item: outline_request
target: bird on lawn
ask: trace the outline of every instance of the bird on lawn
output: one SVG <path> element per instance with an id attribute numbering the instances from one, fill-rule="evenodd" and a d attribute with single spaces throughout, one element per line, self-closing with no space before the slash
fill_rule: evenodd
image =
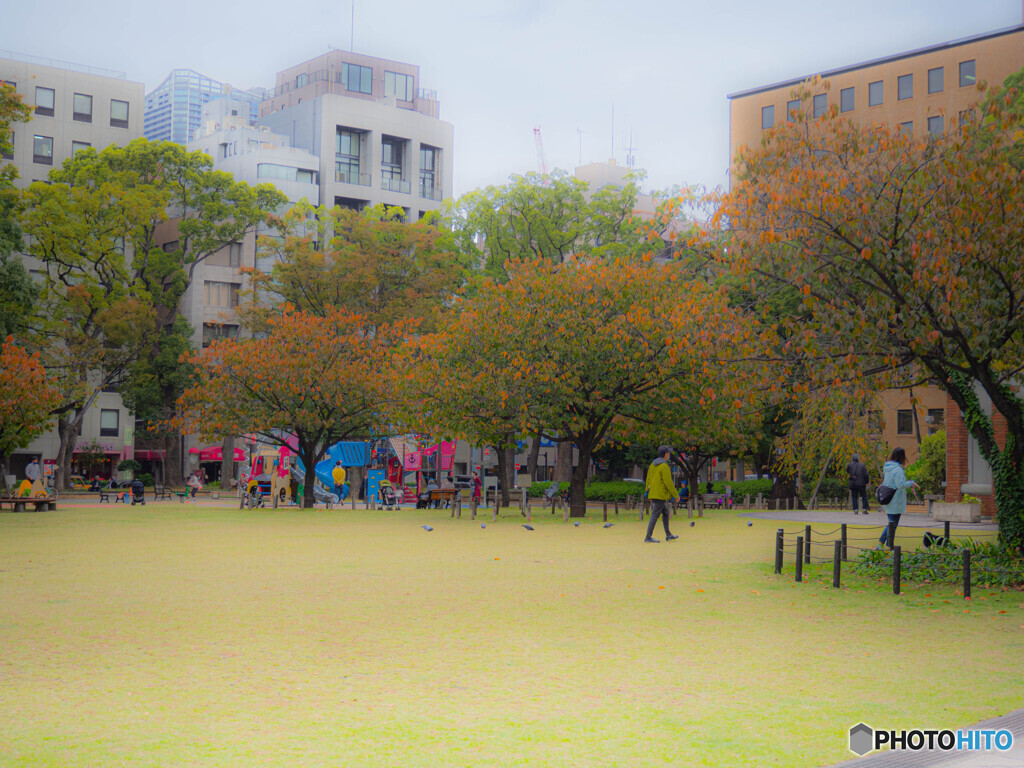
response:
<path id="1" fill-rule="evenodd" d="M 579 527 L 581 523 L 579 521 L 575 521 L 577 522 L 574 522 L 574 527 Z"/>
<path id="2" fill-rule="evenodd" d="M 690 527 L 694 527 L 695 526 L 695 522 L 693 521 L 692 520 L 689 524 Z"/>
<path id="3" fill-rule="evenodd" d="M 527 530 L 532 531 L 535 529 L 530 525 L 526 524 L 522 524 L 523 525 L 521 526 Z"/>
<path id="4" fill-rule="evenodd" d="M 613 526 L 614 524 L 615 523 L 608 522 L 603 525 L 603 528 L 609 528 Z"/>
<path id="5" fill-rule="evenodd" d="M 481 528 L 484 529 L 486 528 L 486 524 L 485 523 L 481 523 Z"/>
<path id="6" fill-rule="evenodd" d="M 747 526 L 750 527 L 751 527 L 753 523 L 751 523 L 753 522 L 748 520 L 747 522 Z"/>
<path id="7" fill-rule="evenodd" d="M 431 526 L 427 525 L 426 525 L 419 526 L 428 532 L 434 530 Z"/>

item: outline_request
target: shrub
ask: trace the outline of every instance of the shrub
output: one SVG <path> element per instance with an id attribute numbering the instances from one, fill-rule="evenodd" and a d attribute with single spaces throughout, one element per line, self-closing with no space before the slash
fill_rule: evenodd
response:
<path id="1" fill-rule="evenodd" d="M 962 579 L 962 549 L 971 550 L 971 580 L 974 585 L 989 587 L 1015 587 L 1024 584 L 1024 561 L 1015 550 L 1000 543 L 989 541 L 978 541 L 968 538 L 925 549 L 903 552 L 901 558 L 902 579 L 924 583 L 959 583 Z M 893 565 L 891 552 L 879 550 L 863 551 L 854 566 L 857 570 L 880 579 L 891 579 Z"/>
<path id="2" fill-rule="evenodd" d="M 137 473 L 141 471 L 141 464 L 137 461 L 133 459 L 127 459 L 119 462 L 117 466 L 117 471 L 129 471 L 133 473 Z"/>
<path id="3" fill-rule="evenodd" d="M 586 487 L 586 500 L 591 501 L 625 501 L 627 495 L 634 496 L 642 495 L 645 487 L 642 483 L 619 481 L 610 481 L 608 482 L 591 482 Z M 528 496 L 532 498 L 541 497 L 550 486 L 551 482 L 535 482 L 528 488 Z M 567 492 L 570 484 L 563 481 L 560 485 L 560 492 Z"/>
<path id="4" fill-rule="evenodd" d="M 732 488 L 732 499 L 741 499 L 748 493 L 752 499 L 760 492 L 765 498 L 771 493 L 772 487 L 772 481 L 766 478 L 764 479 L 737 481 L 733 482 L 721 481 L 716 482 L 713 486 L 714 492 L 724 494 L 727 486 Z M 704 487 L 702 483 L 701 492 L 703 492 Z"/>
<path id="5" fill-rule="evenodd" d="M 143 473 L 136 476 L 142 483 L 146 487 L 154 487 L 154 476 L 150 473 Z"/>
<path id="6" fill-rule="evenodd" d="M 940 430 L 934 434 L 926 437 L 922 440 L 919 459 L 907 468 L 906 473 L 908 478 L 916 481 L 921 487 L 923 494 L 937 494 L 942 492 L 941 484 L 945 478 L 945 452 L 946 436 L 944 431 Z"/>

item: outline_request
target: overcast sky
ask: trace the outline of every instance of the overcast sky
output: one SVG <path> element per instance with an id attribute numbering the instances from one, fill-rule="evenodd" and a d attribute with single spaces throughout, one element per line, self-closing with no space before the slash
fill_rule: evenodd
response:
<path id="1" fill-rule="evenodd" d="M 506 181 L 511 174 L 538 170 L 533 128 L 541 127 L 548 167 L 571 170 L 581 161 L 626 161 L 626 146 L 633 143 L 637 166 L 648 170 L 648 188 L 661 189 L 677 184 L 725 185 L 728 162 L 728 93 L 1022 23 L 1023 0 L 627 0 L 355 0 L 353 31 L 351 0 L 276 1 L 196 0 L 154 3 L 149 0 L 7 0 L 0 29 L 0 49 L 122 71 L 151 90 L 174 68 L 190 68 L 239 88 L 273 86 L 276 72 L 334 48 L 348 49 L 353 38 L 356 52 L 420 65 L 422 87 L 438 91 L 442 118 L 455 125 L 455 194 Z"/>

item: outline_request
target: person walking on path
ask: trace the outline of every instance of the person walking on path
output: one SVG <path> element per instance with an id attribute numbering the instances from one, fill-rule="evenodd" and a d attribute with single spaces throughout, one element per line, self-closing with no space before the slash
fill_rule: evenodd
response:
<path id="1" fill-rule="evenodd" d="M 679 495 L 674 485 L 669 460 L 672 450 L 671 446 L 663 445 L 658 448 L 658 456 L 652 463 L 649 468 L 646 479 L 646 492 L 648 499 L 652 501 L 651 512 L 646 534 L 645 543 L 660 543 L 652 537 L 659 515 L 662 519 L 667 541 L 675 540 L 679 536 L 671 534 L 669 524 L 669 501 L 677 499 Z"/>
<path id="2" fill-rule="evenodd" d="M 344 498 L 344 486 L 346 478 L 346 472 L 342 465 L 341 461 L 337 461 L 335 466 L 332 471 L 332 477 L 334 484 L 334 493 L 340 501 Z"/>
<path id="3" fill-rule="evenodd" d="M 894 523 L 893 530 L 893 535 L 895 538 L 895 529 L 899 522 L 901 515 L 906 511 L 907 488 L 917 487 L 917 483 L 907 479 L 903 466 L 906 462 L 905 450 L 901 447 L 897 447 L 893 450 L 889 459 L 883 466 L 883 477 L 880 485 L 895 489 L 895 493 L 889 503 L 881 507 L 887 514 L 889 523 Z M 888 533 L 888 525 L 879 538 L 880 547 L 886 545 Z"/>
<path id="4" fill-rule="evenodd" d="M 868 483 L 868 471 L 866 466 L 860 462 L 859 454 L 853 454 L 852 459 L 846 469 L 848 476 L 854 514 L 858 514 L 858 499 L 861 499 L 861 505 L 865 515 L 869 512 L 866 488 Z"/>

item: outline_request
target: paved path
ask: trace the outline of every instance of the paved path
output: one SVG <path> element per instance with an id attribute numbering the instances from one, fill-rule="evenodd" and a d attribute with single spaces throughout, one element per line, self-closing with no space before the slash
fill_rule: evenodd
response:
<path id="1" fill-rule="evenodd" d="M 837 764 L 846 768 L 929 768 L 936 765 L 945 768 L 1024 768 L 1024 708 L 1003 716 L 984 721 L 964 728 L 972 730 L 1009 730 L 1014 735 L 1014 747 L 1005 752 L 991 751 L 957 752 L 929 751 L 910 752 L 896 751 L 885 751 Z M 914 726 L 925 728 L 931 726 L 923 723 Z"/>
<path id="2" fill-rule="evenodd" d="M 886 514 L 879 512 L 855 514 L 851 511 L 833 510 L 769 510 L 767 511 L 740 511 L 739 515 L 743 517 L 794 522 L 812 523 L 855 524 L 882 527 L 886 525 L 888 520 Z M 944 522 L 935 521 L 931 514 L 907 513 L 901 516 L 899 527 L 936 528 L 941 531 Z M 994 522 L 983 522 L 979 523 L 951 523 L 951 527 L 958 530 L 981 531 L 998 531 L 998 525 Z"/>

